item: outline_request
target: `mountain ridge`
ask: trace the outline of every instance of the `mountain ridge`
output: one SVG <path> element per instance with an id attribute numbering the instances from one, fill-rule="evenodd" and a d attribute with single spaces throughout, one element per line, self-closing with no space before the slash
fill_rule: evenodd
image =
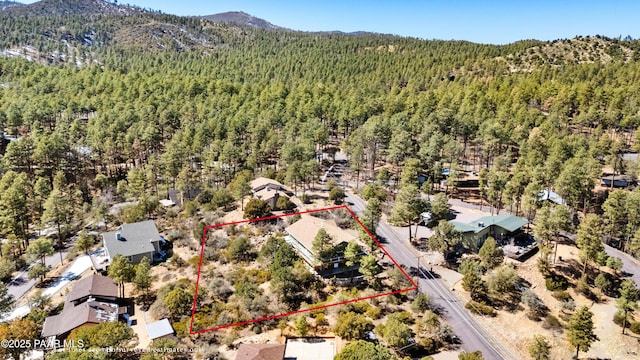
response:
<path id="1" fill-rule="evenodd" d="M 102 0 L 42 0 L 29 4 L 22 4 L 11 6 L 4 6 L 0 5 L 0 16 L 23 16 L 27 17 L 46 16 L 92 15 L 128 15 L 134 13 L 141 13 L 147 11 L 139 7 L 113 3 Z M 10 2 L 4 1 L 5 4 L 9 5 Z"/>
<path id="2" fill-rule="evenodd" d="M 214 23 L 229 23 L 237 25 L 253 27 L 255 28 L 269 30 L 284 30 L 285 28 L 275 25 L 263 19 L 251 15 L 242 11 L 230 11 L 221 13 L 199 16 L 197 18 L 208 20 Z"/>

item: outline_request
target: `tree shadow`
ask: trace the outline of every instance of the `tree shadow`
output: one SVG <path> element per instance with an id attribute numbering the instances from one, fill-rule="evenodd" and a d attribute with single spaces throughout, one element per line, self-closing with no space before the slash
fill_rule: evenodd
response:
<path id="1" fill-rule="evenodd" d="M 579 280 L 582 275 L 582 269 L 584 265 L 580 263 L 574 259 L 567 259 L 565 260 L 558 260 L 553 266 L 553 270 L 564 275 L 569 278 L 575 281 Z"/>

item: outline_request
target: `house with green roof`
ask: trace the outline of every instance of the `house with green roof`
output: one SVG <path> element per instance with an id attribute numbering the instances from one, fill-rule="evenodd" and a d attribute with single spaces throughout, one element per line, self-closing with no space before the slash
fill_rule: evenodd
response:
<path id="1" fill-rule="evenodd" d="M 477 252 L 484 242 L 489 236 L 493 237 L 500 244 L 505 243 L 508 239 L 512 238 L 518 234 L 524 226 L 528 224 L 528 220 L 523 218 L 508 214 L 500 214 L 502 215 L 485 216 L 471 222 L 465 223 L 453 220 L 450 222 L 456 230 L 461 232 L 463 236 L 463 246 L 468 249 Z"/>

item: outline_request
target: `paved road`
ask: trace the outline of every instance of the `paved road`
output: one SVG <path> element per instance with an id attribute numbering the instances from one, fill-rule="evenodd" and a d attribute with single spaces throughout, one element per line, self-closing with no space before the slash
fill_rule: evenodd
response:
<path id="1" fill-rule="evenodd" d="M 617 257 L 621 259 L 623 265 L 622 270 L 626 273 L 632 274 L 631 278 L 635 281 L 636 286 L 640 286 L 640 265 L 630 255 L 616 249 L 605 244 L 605 252 L 610 256 Z"/>
<path id="2" fill-rule="evenodd" d="M 12 295 L 16 301 L 29 291 L 31 288 L 35 286 L 36 280 L 28 278 L 28 269 L 29 268 L 25 269 L 8 284 L 8 293 Z M 52 255 L 45 257 L 45 264 L 51 268 L 55 268 L 60 262 L 60 255 L 57 251 Z M 66 258 L 67 252 L 67 247 L 62 252 L 62 259 Z"/>
<path id="3" fill-rule="evenodd" d="M 496 339 L 492 339 L 490 334 L 486 333 L 471 317 L 459 299 L 447 287 L 441 280 L 430 277 L 428 273 L 423 273 L 424 276 L 419 279 L 421 291 L 429 294 L 433 304 L 443 309 L 442 315 L 462 342 L 461 348 L 468 352 L 480 350 L 485 359 L 518 359 L 519 357 L 503 347 Z M 409 246 L 393 228 L 384 222 L 380 222 L 377 231 L 378 235 L 385 238 L 384 247 L 397 262 L 408 267 L 417 265 L 418 260 Z M 365 201 L 347 190 L 347 200 L 352 210 L 358 215 L 364 210 Z"/>

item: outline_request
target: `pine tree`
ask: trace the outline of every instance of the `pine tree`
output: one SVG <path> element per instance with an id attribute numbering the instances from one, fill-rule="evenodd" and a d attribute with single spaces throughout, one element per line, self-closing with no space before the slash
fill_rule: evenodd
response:
<path id="1" fill-rule="evenodd" d="M 567 325 L 568 330 L 567 337 L 572 346 L 576 348 L 576 359 L 580 351 L 587 351 L 594 341 L 598 340 L 594 332 L 594 326 L 592 318 L 594 314 L 585 306 L 581 306 L 571 317 Z"/>
<path id="2" fill-rule="evenodd" d="M 545 337 L 541 335 L 536 335 L 533 339 L 533 343 L 529 347 L 529 355 L 535 360 L 550 360 L 550 354 L 551 346 Z"/>
<path id="3" fill-rule="evenodd" d="M 603 232 L 602 227 L 602 222 L 599 216 L 595 214 L 587 214 L 579 226 L 576 240 L 577 246 L 580 250 L 580 254 L 584 264 L 582 275 L 584 276 L 586 272 L 588 261 L 596 259 L 598 253 L 602 252 L 604 248 L 602 241 L 602 236 Z"/>
<path id="4" fill-rule="evenodd" d="M 632 314 L 637 307 L 637 302 L 640 298 L 640 293 L 636 287 L 635 282 L 631 279 L 626 279 L 621 283 L 619 291 L 620 295 L 617 300 L 617 304 L 618 310 L 622 313 L 624 317 L 623 319 L 622 334 L 625 334 L 625 329 L 627 325 L 627 320 L 629 315 Z"/>

